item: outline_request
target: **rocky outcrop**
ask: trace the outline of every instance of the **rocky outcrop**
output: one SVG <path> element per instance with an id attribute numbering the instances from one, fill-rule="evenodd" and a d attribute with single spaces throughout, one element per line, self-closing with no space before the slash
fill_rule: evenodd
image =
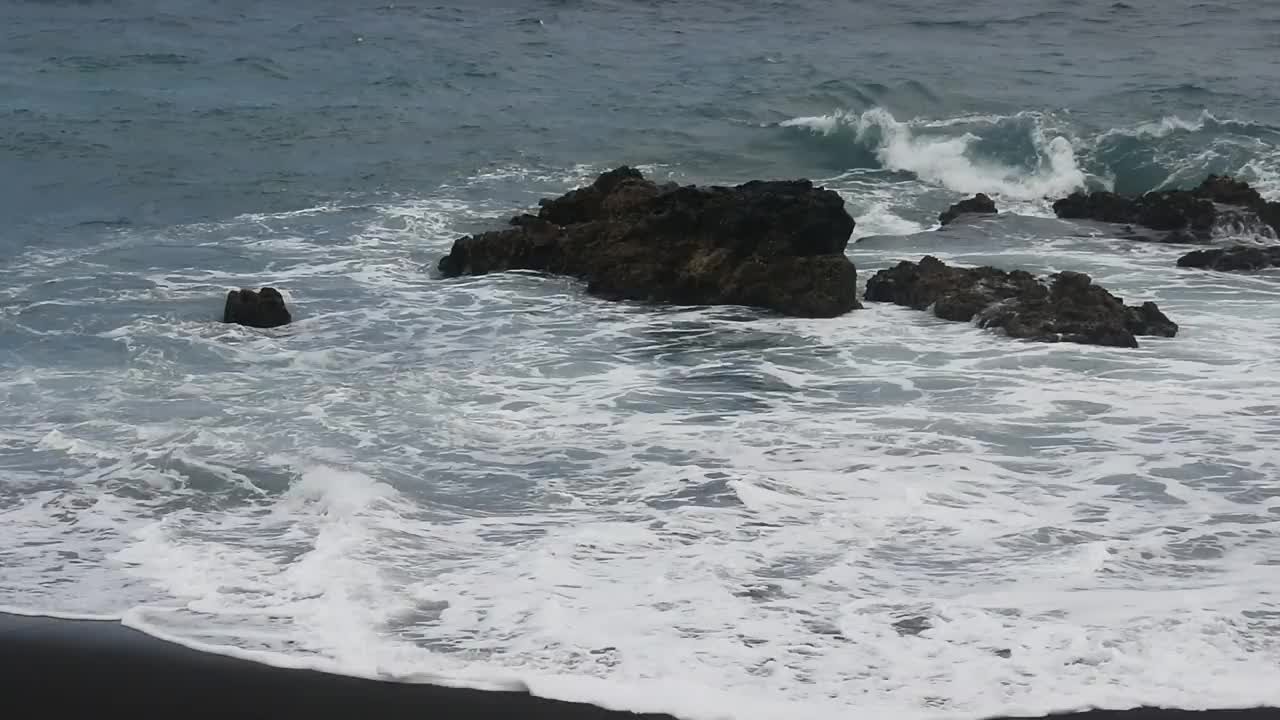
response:
<path id="1" fill-rule="evenodd" d="M 513 217 L 508 228 L 460 238 L 437 266 L 444 276 L 473 275 L 519 269 L 542 271 L 586 279 L 588 292 L 607 298 L 691 304 L 729 304 L 754 306 L 802 317 L 833 317 L 859 307 L 855 268 L 843 253 L 855 224 L 838 193 L 813 186 L 809 181 L 755 181 L 734 187 L 658 186 L 631 168 L 623 167 L 603 174 L 591 185 L 540 203 L 538 214 Z"/>
<path id="2" fill-rule="evenodd" d="M 993 200 L 985 194 L 979 193 L 970 198 L 963 200 L 952 205 L 945 211 L 940 214 L 939 219 L 940 224 L 945 226 L 964 215 L 998 214 L 998 210 Z"/>
<path id="3" fill-rule="evenodd" d="M 1170 193 L 1149 193 L 1136 199 L 1107 192 L 1097 192 L 1087 195 L 1077 193 L 1054 203 L 1053 208 L 1058 217 L 1066 219 L 1086 219 L 1121 224 L 1133 224 L 1170 233 L 1161 238 L 1171 242 L 1206 242 L 1210 239 L 1216 213 L 1214 205 L 1211 201 L 1195 197 L 1183 191 L 1174 191 Z"/>
<path id="4" fill-rule="evenodd" d="M 223 322 L 261 328 L 270 328 L 289 324 L 292 319 L 283 297 L 275 288 L 265 287 L 256 292 L 248 289 L 234 290 L 228 292 L 224 308 Z"/>
<path id="5" fill-rule="evenodd" d="M 1257 246 L 1238 245 L 1230 247 L 1194 251 L 1179 258 L 1176 264 L 1180 267 L 1198 268 L 1221 271 L 1248 271 L 1280 266 L 1280 246 L 1261 247 Z"/>
<path id="6" fill-rule="evenodd" d="M 1178 328 L 1150 301 L 1134 308 L 1093 283 L 1089 275 L 1063 271 L 1042 280 L 1022 270 L 1006 271 L 991 267 L 964 268 L 952 267 L 929 255 L 918 262 L 903 261 L 894 267 L 882 270 L 868 280 L 865 300 L 887 302 L 922 310 L 932 307 L 935 316 L 947 320 L 978 323 L 980 327 L 1003 328 L 1009 336 L 1047 342 L 1071 342 L 1123 347 L 1137 347 L 1136 335 L 1174 336 Z"/>
<path id="7" fill-rule="evenodd" d="M 1211 175 L 1194 190 L 1153 191 L 1137 197 L 1120 195 L 1111 192 L 1075 193 L 1054 203 L 1053 208 L 1058 217 L 1066 219 L 1081 219 L 1140 226 L 1162 232 L 1157 235 L 1140 236 L 1167 242 L 1202 243 L 1212 240 L 1214 228 L 1219 226 L 1256 227 L 1271 234 L 1280 233 L 1280 203 L 1266 201 L 1245 182 L 1223 176 Z"/>
<path id="8" fill-rule="evenodd" d="M 1237 180 L 1229 176 L 1223 176 L 1211 174 L 1192 193 L 1198 196 L 1212 201 L 1216 203 L 1254 208 L 1259 206 L 1265 202 L 1260 194 L 1245 181 Z"/>

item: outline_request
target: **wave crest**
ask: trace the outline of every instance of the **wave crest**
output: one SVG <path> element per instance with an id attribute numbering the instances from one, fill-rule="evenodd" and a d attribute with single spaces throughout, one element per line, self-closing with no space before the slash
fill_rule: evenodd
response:
<path id="1" fill-rule="evenodd" d="M 1079 166 L 1071 141 L 1063 135 L 1047 133 L 1033 113 L 1014 116 L 966 116 L 938 121 L 919 119 L 903 122 L 883 108 L 874 108 L 858 114 L 838 111 L 829 115 L 796 118 L 779 123 L 782 127 L 801 128 L 826 136 L 852 135 L 853 142 L 868 152 L 878 168 L 912 173 L 922 180 L 961 193 L 987 192 L 1010 198 L 1028 200 L 1069 193 L 1086 185 L 1087 175 Z M 1005 146 L 1017 146 L 1016 156 L 1011 157 L 974 129 L 981 126 L 994 127 L 1004 135 L 1022 135 L 1005 139 L 1016 141 Z"/>
<path id="2" fill-rule="evenodd" d="M 1193 186 L 1210 173 L 1235 175 L 1250 182 L 1268 197 L 1280 197 L 1280 129 L 1252 121 L 1220 117 L 1206 110 L 1196 117 L 1168 116 L 1134 125 L 1097 130 L 1082 126 L 1067 113 L 1027 111 L 1011 115 L 968 115 L 900 121 L 884 108 L 877 107 L 861 112 L 842 110 L 823 115 L 798 117 L 778 123 L 778 127 L 804 131 L 819 143 L 828 160 L 839 165 L 842 170 L 863 169 L 910 173 L 922 182 L 961 194 L 982 192 L 1022 201 L 1062 196 L 1079 189 L 1109 189 L 1134 194 L 1156 189 Z"/>
<path id="3" fill-rule="evenodd" d="M 1113 178 L 1117 189 L 1130 194 L 1151 190 L 1193 186 L 1209 173 L 1234 175 L 1251 183 L 1265 196 L 1272 198 L 1280 196 L 1280 129 L 1251 121 L 1219 117 L 1206 109 L 1191 120 L 1175 114 L 1129 127 L 1112 128 L 1097 134 L 1089 153 L 1092 164 Z"/>

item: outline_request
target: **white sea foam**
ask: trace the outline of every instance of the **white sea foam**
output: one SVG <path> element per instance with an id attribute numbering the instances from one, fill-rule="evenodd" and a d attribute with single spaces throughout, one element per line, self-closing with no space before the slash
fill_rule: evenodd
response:
<path id="1" fill-rule="evenodd" d="M 1255 189 L 1265 198 L 1272 201 L 1280 201 L 1280 147 L 1273 147 L 1246 163 L 1241 169 L 1240 175 L 1248 180 Z"/>
<path id="2" fill-rule="evenodd" d="M 1103 134 L 1115 134 L 1150 139 L 1161 139 L 1177 133 L 1190 133 L 1199 132 L 1212 127 L 1244 128 L 1257 127 L 1255 123 L 1228 118 L 1221 119 L 1206 109 L 1193 119 L 1188 119 L 1175 115 L 1165 116 L 1155 121 L 1141 123 L 1131 127 L 1114 128 Z"/>
<path id="3" fill-rule="evenodd" d="M 971 132 L 948 133 L 926 132 L 1011 119 L 997 116 L 969 116 L 942 121 L 925 120 L 899 121 L 884 108 L 874 108 L 858 114 L 840 111 L 827 115 L 794 118 L 780 123 L 782 127 L 802 128 L 827 135 L 849 131 L 854 142 L 863 143 L 872 149 L 884 169 L 909 172 L 926 182 L 940 185 L 952 191 L 969 194 L 982 192 L 1018 200 L 1033 200 L 1064 195 L 1085 185 L 1086 175 L 1078 166 L 1071 141 L 1063 135 L 1047 136 L 1037 123 L 1030 125 L 1031 141 L 1037 152 L 1034 168 L 1012 166 L 978 155 L 973 149 L 979 137 Z"/>
<path id="4" fill-rule="evenodd" d="M 802 116 L 783 121 L 778 125 L 786 127 L 802 128 L 825 134 L 833 134 L 843 126 L 848 125 L 851 121 L 856 122 L 856 115 L 842 110 L 838 110 L 830 114 L 813 116 Z"/>
<path id="5" fill-rule="evenodd" d="M 45 610 L 33 610 L 28 607 L 20 606 L 10 606 L 0 605 L 0 613 L 29 617 L 47 617 L 57 619 L 80 621 L 92 621 L 113 622 L 120 621 L 120 617 L 116 615 L 100 614 L 95 613 L 53 612 Z"/>
<path id="6" fill-rule="evenodd" d="M 1204 129 L 1206 123 L 1217 121 L 1206 109 L 1196 120 L 1187 120 L 1177 116 L 1166 116 L 1157 121 L 1140 124 L 1131 129 L 1121 129 L 1113 131 L 1123 134 L 1129 134 L 1136 137 L 1153 138 L 1162 138 L 1176 132 L 1196 132 Z"/>
<path id="7" fill-rule="evenodd" d="M 919 203 L 923 189 L 916 183 L 895 183 L 866 178 L 854 173 L 823 180 L 824 185 L 839 192 L 846 202 L 847 210 L 855 219 L 854 239 L 875 235 L 902 235 L 922 231 L 931 226 L 927 220 L 907 218 L 906 214 L 917 215 L 913 210 Z"/>
<path id="8" fill-rule="evenodd" d="M 898 259 L 930 252 L 952 262 L 1085 271 L 1130 300 L 1155 299 L 1182 327 L 1178 338 L 1145 340 L 1138 350 L 1025 343 L 907 309 L 876 305 L 834 320 L 781 319 L 736 309 L 658 308 L 593 300 L 577 282 L 518 273 L 441 282 L 425 270 L 464 225 L 507 211 L 527 195 L 497 193 L 508 176 L 469 180 L 396 205 L 166 230 L 180 256 L 122 279 L 140 306 L 120 310 L 91 287 L 67 298 L 79 323 L 14 348 L 28 366 L 0 365 L 0 457 L 7 472 L 0 501 L 0 605 L 121 619 L 129 626 L 195 647 L 286 665 L 469 686 L 514 688 L 621 708 L 740 720 L 806 717 L 966 718 L 1140 703 L 1194 707 L 1280 704 L 1280 601 L 1274 581 L 1280 499 L 1275 493 L 1280 286 L 1273 275 L 1210 274 L 1175 269 L 1176 248 L 1073 236 L 1001 221 L 967 235 L 947 231 L 849 250 L 863 277 Z M 860 219 L 860 230 L 905 231 L 930 226 L 932 211 L 905 212 L 899 199 L 928 193 L 916 182 L 885 183 L 852 173 L 833 180 Z M 279 284 L 288 289 L 299 323 L 276 332 L 218 326 L 208 310 L 227 284 Z M 50 276 L 83 277 L 129 243 L 90 252 L 23 256 L 0 272 L 17 298 Z M 255 257 L 209 270 L 198 253 L 217 251 L 228 236 L 251 238 Z M 39 330 L 60 320 L 49 308 L 9 305 L 2 311 Z M 548 193 L 577 181 L 539 170 Z M 47 350 L 61 335 L 74 342 L 75 354 Z"/>

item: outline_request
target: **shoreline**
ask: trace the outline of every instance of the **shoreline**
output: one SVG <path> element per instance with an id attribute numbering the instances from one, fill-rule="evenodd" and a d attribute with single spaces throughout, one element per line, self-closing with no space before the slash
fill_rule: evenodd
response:
<path id="1" fill-rule="evenodd" d="M 306 669 L 284 668 L 188 648 L 106 620 L 69 619 L 0 613 L 0 694 L 10 706 L 28 705 L 54 717 L 99 713 L 108 707 L 149 717 L 198 718 L 260 718 L 312 720 L 323 718 L 394 720 L 413 718 L 495 718 L 563 720 L 676 720 L 673 716 L 609 710 L 592 705 L 542 698 L 524 692 L 481 690 L 360 678 Z M 1280 720 L 1280 707 L 1219 710 L 1186 710 L 1147 708 L 1128 710 L 1093 710 L 1044 716 L 1090 720 Z"/>

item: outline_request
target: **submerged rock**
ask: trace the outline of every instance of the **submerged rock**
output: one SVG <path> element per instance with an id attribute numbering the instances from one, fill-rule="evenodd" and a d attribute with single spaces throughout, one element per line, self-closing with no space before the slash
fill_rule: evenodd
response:
<path id="1" fill-rule="evenodd" d="M 914 616 L 899 620 L 892 625 L 897 633 L 902 636 L 916 636 L 928 630 L 932 629 L 933 625 L 927 617 L 921 616 Z"/>
<path id="2" fill-rule="evenodd" d="M 1137 347 L 1136 335 L 1174 336 L 1178 328 L 1150 301 L 1134 308 L 1092 282 L 1088 275 L 1064 271 L 1042 280 L 1022 270 L 1006 271 L 991 267 L 964 268 L 952 267 L 929 255 L 919 262 L 903 261 L 894 267 L 882 270 L 868 281 L 865 300 L 887 302 L 923 310 L 932 307 L 935 315 L 941 319 L 965 322 L 976 320 L 980 327 L 1003 328 L 1009 336 L 1047 342 L 1071 342 L 1123 347 Z"/>
<path id="3" fill-rule="evenodd" d="M 1179 258 L 1177 262 L 1178 267 L 1200 268 L 1221 271 L 1246 271 L 1263 269 L 1271 267 L 1280 267 L 1280 246 L 1265 247 L 1242 245 L 1194 251 Z"/>
<path id="4" fill-rule="evenodd" d="M 1232 229 L 1238 232 L 1248 229 L 1273 235 L 1280 232 L 1280 203 L 1266 201 L 1245 182 L 1224 176 L 1211 175 L 1193 190 L 1152 191 L 1137 197 L 1121 195 L 1111 192 L 1075 193 L 1054 203 L 1053 208 L 1058 217 L 1066 219 L 1086 219 L 1119 224 L 1136 225 L 1163 232 L 1153 238 L 1166 242 L 1202 243 L 1211 241 L 1216 226 Z"/>
<path id="5" fill-rule="evenodd" d="M 949 224 L 963 215 L 976 214 L 997 214 L 998 210 L 993 200 L 985 194 L 979 193 L 970 198 L 963 200 L 952 205 L 938 217 L 942 226 Z"/>
<path id="6" fill-rule="evenodd" d="M 814 187 L 810 181 L 753 181 L 735 187 L 656 185 L 631 168 L 623 167 L 603 174 L 591 185 L 540 203 L 539 214 L 515 216 L 508 228 L 460 238 L 437 266 L 444 276 L 474 275 L 518 269 L 542 271 L 586 279 L 590 293 L 606 298 L 693 304 L 730 304 L 762 307 L 797 317 L 833 317 L 859 307 L 855 267 L 843 253 L 855 225 L 838 193 Z"/>
<path id="7" fill-rule="evenodd" d="M 269 328 L 285 325 L 291 323 L 291 315 L 281 294 L 275 288 L 265 287 L 256 292 L 248 289 L 234 290 L 228 292 L 224 308 L 223 322 L 262 328 Z"/>

